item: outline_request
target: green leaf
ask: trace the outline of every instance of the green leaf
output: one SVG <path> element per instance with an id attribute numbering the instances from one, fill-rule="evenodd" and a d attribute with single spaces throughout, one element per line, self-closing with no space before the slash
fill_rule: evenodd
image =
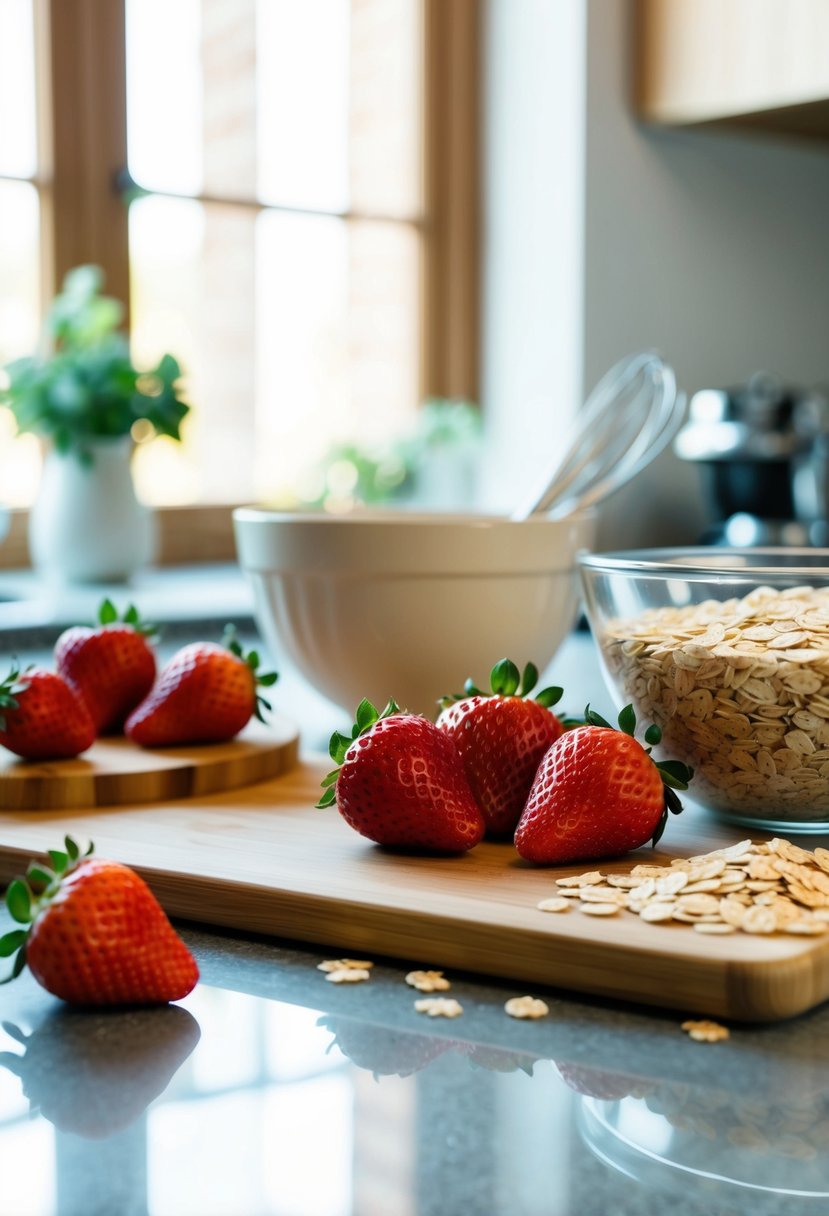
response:
<path id="1" fill-rule="evenodd" d="M 254 672 L 258 666 L 260 661 L 258 652 L 252 649 L 248 654 L 245 660 L 249 668 Z"/>
<path id="2" fill-rule="evenodd" d="M 380 716 L 376 707 L 368 700 L 364 698 L 357 707 L 355 715 L 356 724 L 359 729 L 359 734 L 366 731 L 377 722 Z"/>
<path id="3" fill-rule="evenodd" d="M 322 779 L 321 784 L 324 789 L 331 785 L 335 784 L 339 776 L 339 769 L 335 769 L 330 772 Z"/>
<path id="4" fill-rule="evenodd" d="M 520 681 L 520 674 L 518 668 L 511 660 L 504 658 L 497 663 L 493 668 L 490 675 L 490 681 L 492 692 L 497 695 L 513 696 L 518 688 Z"/>
<path id="5" fill-rule="evenodd" d="M 524 697 L 528 695 L 536 685 L 539 677 L 539 673 L 537 667 L 529 661 L 525 666 L 518 691 L 519 697 Z"/>
<path id="6" fill-rule="evenodd" d="M 678 814 L 682 812 L 683 808 L 682 803 L 678 796 L 673 789 L 668 786 L 664 786 L 665 804 L 668 810 L 673 814 Z"/>
<path id="7" fill-rule="evenodd" d="M 632 704 L 628 704 L 620 712 L 618 716 L 618 724 L 620 729 L 629 736 L 634 737 L 636 724 L 635 712 L 633 708 Z"/>
<path id="8" fill-rule="evenodd" d="M 585 710 L 585 722 L 590 725 L 604 727 L 610 729 L 614 729 L 609 722 L 596 712 L 592 710 L 588 704 Z"/>
<path id="9" fill-rule="evenodd" d="M 98 616 L 100 624 L 105 625 L 114 623 L 118 621 L 118 614 L 114 604 L 109 598 L 105 598 L 102 602 L 100 607 Z"/>
<path id="10" fill-rule="evenodd" d="M 8 958 L 26 941 L 28 934 L 26 930 L 21 929 L 17 930 L 12 930 L 0 938 L 0 958 Z"/>
<path id="11" fill-rule="evenodd" d="M 20 879 L 15 879 L 9 884 L 6 894 L 6 906 L 13 919 L 19 923 L 28 924 L 31 920 L 31 894 L 25 882 Z"/>
<path id="12" fill-rule="evenodd" d="M 123 618 L 124 623 L 136 626 L 140 624 L 140 615 L 134 604 L 129 604 L 125 612 Z"/>
<path id="13" fill-rule="evenodd" d="M 476 686 L 471 678 L 468 678 L 464 684 L 464 692 L 466 697 L 477 696 L 483 696 L 487 695 L 481 689 Z"/>
<path id="14" fill-rule="evenodd" d="M 64 842 L 66 852 L 71 862 L 75 862 L 78 860 L 80 853 L 79 847 L 75 841 L 71 836 L 67 835 Z"/>
<path id="15" fill-rule="evenodd" d="M 329 753 L 332 760 L 338 765 L 342 764 L 346 754 L 352 743 L 352 739 L 336 730 L 332 735 L 329 744 Z"/>
<path id="16" fill-rule="evenodd" d="M 52 863 L 52 866 L 56 874 L 63 874 L 67 869 L 69 862 L 69 853 L 64 853 L 57 850 L 48 850 L 48 854 Z"/>
<path id="17" fill-rule="evenodd" d="M 257 679 L 258 684 L 265 687 L 273 686 L 278 680 L 279 676 L 277 672 L 270 672 L 258 676 Z"/>
<path id="18" fill-rule="evenodd" d="M 401 712 L 400 708 L 393 697 L 387 703 L 380 715 L 381 720 L 382 719 L 399 714 Z"/>
<path id="19" fill-rule="evenodd" d="M 687 790 L 693 771 L 681 762 L 668 760 L 668 761 L 659 762 L 656 766 L 660 773 L 665 784 L 675 789 Z"/>
<path id="20" fill-rule="evenodd" d="M 551 708 L 557 704 L 561 699 L 563 695 L 563 688 L 556 686 L 550 686 L 540 691 L 535 698 L 536 702 L 546 708 Z"/>
<path id="21" fill-rule="evenodd" d="M 656 746 L 661 742 L 662 736 L 662 729 L 655 723 L 649 726 L 646 731 L 644 737 L 646 742 L 651 746 Z"/>
<path id="22" fill-rule="evenodd" d="M 662 814 L 651 839 L 652 847 L 655 847 L 663 835 L 668 819 L 667 810 L 663 808 Z"/>
<path id="23" fill-rule="evenodd" d="M 0 981 L 0 985 L 10 983 L 20 975 L 26 964 L 26 949 L 24 944 L 19 950 L 15 958 L 11 973 L 4 979 Z"/>
<path id="24" fill-rule="evenodd" d="M 336 791 L 334 785 L 325 790 L 319 800 L 315 805 L 317 809 L 324 809 L 330 806 L 335 802 L 336 796 Z"/>
<path id="25" fill-rule="evenodd" d="M 55 879 L 55 873 L 40 866 L 35 863 L 31 863 L 27 869 L 27 880 L 30 884 L 40 886 L 47 889 Z"/>

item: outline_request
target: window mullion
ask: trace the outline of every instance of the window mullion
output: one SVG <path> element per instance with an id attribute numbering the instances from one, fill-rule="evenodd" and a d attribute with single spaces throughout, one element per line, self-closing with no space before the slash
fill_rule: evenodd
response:
<path id="1" fill-rule="evenodd" d="M 46 103 L 41 148 L 41 170 L 52 182 L 44 196 L 44 241 L 53 289 L 73 266 L 86 263 L 99 264 L 105 272 L 108 293 L 129 305 L 128 209 L 118 190 L 117 181 L 126 164 L 125 0 L 39 0 L 38 39 L 50 86 L 41 93 Z"/>

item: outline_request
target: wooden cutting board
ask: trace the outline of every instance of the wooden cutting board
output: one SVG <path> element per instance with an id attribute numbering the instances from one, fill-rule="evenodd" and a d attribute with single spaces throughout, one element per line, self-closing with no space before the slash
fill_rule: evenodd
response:
<path id="1" fill-rule="evenodd" d="M 23 761 L 0 748 L 0 809 L 36 811 L 167 801 L 183 797 L 203 795 L 254 784 L 286 772 L 297 763 L 298 729 L 285 718 L 272 717 L 267 726 L 254 722 L 239 736 L 229 743 L 146 750 L 121 737 L 99 739 L 85 754 L 73 760 L 42 762 Z"/>
<path id="2" fill-rule="evenodd" d="M 575 911 L 556 916 L 537 911 L 536 902 L 554 893 L 554 878 L 586 868 L 533 869 L 521 861 L 509 844 L 484 844 L 461 858 L 413 857 L 379 849 L 352 832 L 334 810 L 318 811 L 312 807 L 326 766 L 304 764 L 283 777 L 245 790 L 163 804 L 82 811 L 0 812 L 0 881 L 19 873 L 31 854 L 59 845 L 66 831 L 95 839 L 97 851 L 134 865 L 148 880 L 170 914 L 190 920 L 325 945 L 320 957 L 389 955 L 423 967 L 461 968 L 519 981 L 525 992 L 549 986 L 734 1019 L 769 1021 L 789 1017 L 817 1005 L 829 996 L 829 941 L 818 938 L 734 936 L 704 937 L 682 924 L 646 924 L 628 912 L 600 920 Z M 734 842 L 739 835 L 692 808 L 669 824 L 664 846 L 637 859 L 690 855 Z M 633 864 L 630 859 L 604 868 L 625 871 Z"/>

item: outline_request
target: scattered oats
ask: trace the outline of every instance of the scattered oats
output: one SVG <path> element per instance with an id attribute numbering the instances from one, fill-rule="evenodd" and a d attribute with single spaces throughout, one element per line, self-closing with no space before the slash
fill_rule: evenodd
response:
<path id="1" fill-rule="evenodd" d="M 582 905 L 581 910 L 584 913 L 593 916 L 614 916 L 619 910 L 619 905 L 614 903 L 587 902 Z"/>
<path id="2" fill-rule="evenodd" d="M 682 1023 L 681 1027 L 694 1041 L 709 1042 L 726 1041 L 731 1035 L 727 1028 L 715 1022 L 708 1020 L 688 1020 Z"/>
<path id="3" fill-rule="evenodd" d="M 562 897 L 554 897 L 542 900 L 537 904 L 537 908 L 543 912 L 558 913 L 568 911 L 570 907 L 570 900 Z"/>
<path id="4" fill-rule="evenodd" d="M 510 998 L 505 1004 L 505 1011 L 509 1016 L 519 1019 L 537 1019 L 549 1015 L 549 1007 L 542 999 L 526 995 L 521 997 Z"/>
<path id="5" fill-rule="evenodd" d="M 668 921 L 672 919 L 674 910 L 674 906 L 668 903 L 663 903 L 653 902 L 644 906 L 639 913 L 640 919 L 650 923 L 654 923 L 662 921 Z"/>
<path id="6" fill-rule="evenodd" d="M 601 881 L 602 875 L 597 871 L 593 871 L 577 876 L 572 876 L 556 879 L 557 886 L 566 887 L 581 887 L 593 885 Z"/>
<path id="7" fill-rule="evenodd" d="M 461 1015 L 463 1011 L 461 1004 L 455 998 L 435 997 L 427 997 L 415 1001 L 414 1006 L 417 1013 L 424 1013 L 431 1017 L 442 1017 L 453 1018 Z"/>
<path id="8" fill-rule="evenodd" d="M 364 960 L 341 959 L 337 960 L 328 960 L 318 964 L 318 969 L 325 972 L 332 972 L 340 970 L 354 969 L 370 971 L 374 965 L 372 961 Z"/>
<path id="9" fill-rule="evenodd" d="M 404 981 L 410 986 L 422 992 L 444 991 L 449 990 L 451 986 L 450 981 L 446 979 L 442 971 L 432 970 L 418 970 L 407 973 Z"/>
<path id="10" fill-rule="evenodd" d="M 356 983 L 366 981 L 370 978 L 370 971 L 366 969 L 350 967 L 329 971 L 326 975 L 326 980 L 333 983 Z"/>
<path id="11" fill-rule="evenodd" d="M 829 932 L 829 849 L 811 852 L 779 837 L 766 842 L 739 841 L 735 845 L 691 858 L 675 858 L 667 865 L 637 865 L 628 873 L 603 874 L 597 870 L 576 877 L 577 886 L 559 888 L 559 894 L 538 904 L 542 910 L 566 911 L 574 899 L 588 916 L 612 916 L 624 909 L 650 924 L 679 922 L 704 935 L 732 935 L 736 930 L 760 936 L 778 933 L 806 936 L 822 936 Z M 829 645 L 829 608 L 827 604 L 827 637 Z"/>
<path id="12" fill-rule="evenodd" d="M 777 918 L 773 908 L 756 906 L 747 909 L 743 918 L 742 927 L 743 931 L 752 934 L 767 934 L 775 932 L 777 928 Z"/>

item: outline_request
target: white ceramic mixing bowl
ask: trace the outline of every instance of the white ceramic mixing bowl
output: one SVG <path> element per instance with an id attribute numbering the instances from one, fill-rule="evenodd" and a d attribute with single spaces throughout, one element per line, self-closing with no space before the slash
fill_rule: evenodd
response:
<path id="1" fill-rule="evenodd" d="M 502 517 L 371 512 L 340 517 L 317 514 L 286 514 L 244 507 L 233 514 L 239 562 L 253 584 L 259 627 L 277 659 L 286 653 L 311 684 L 350 713 L 364 695 L 380 706 L 393 696 L 401 706 L 434 717 L 440 695 L 461 690 L 467 676 L 484 683 L 493 664 L 504 656 L 544 668 L 573 624 L 577 600 L 576 553 L 591 547 L 595 518 L 587 513 L 559 521 L 541 517 L 516 522 Z"/>

